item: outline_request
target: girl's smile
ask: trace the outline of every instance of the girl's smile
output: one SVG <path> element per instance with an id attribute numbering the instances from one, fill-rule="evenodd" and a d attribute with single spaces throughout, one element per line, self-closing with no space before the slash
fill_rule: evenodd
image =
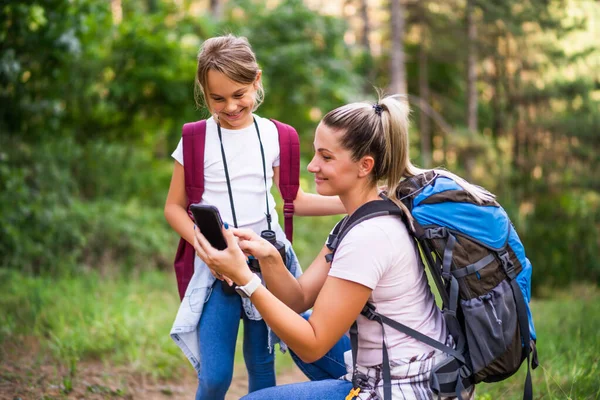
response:
<path id="1" fill-rule="evenodd" d="M 223 128 L 230 129 L 241 129 L 250 125 L 253 119 L 252 112 L 255 102 L 256 92 L 261 75 L 259 71 L 257 75 L 256 81 L 250 84 L 244 84 L 234 81 L 222 73 L 216 70 L 209 70 L 207 76 L 207 89 L 208 95 L 207 102 L 211 111 Z"/>

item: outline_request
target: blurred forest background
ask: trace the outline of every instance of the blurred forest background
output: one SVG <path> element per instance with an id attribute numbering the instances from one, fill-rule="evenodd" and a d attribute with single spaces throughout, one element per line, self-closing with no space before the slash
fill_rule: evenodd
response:
<path id="1" fill-rule="evenodd" d="M 194 103 L 193 88 L 196 54 L 203 39 L 229 32 L 248 37 L 262 69 L 266 96 L 258 114 L 293 124 L 302 137 L 302 170 L 312 155 L 312 135 L 319 120 L 328 110 L 350 101 L 374 99 L 376 86 L 390 93 L 408 93 L 413 111 L 411 159 L 421 167 L 445 167 L 496 193 L 513 220 L 533 264 L 534 312 L 539 329 L 542 370 L 533 375 L 545 398 L 600 398 L 600 321 L 600 162 L 600 0 L 153 0 L 42 0 L 0 2 L 0 397 L 31 389 L 36 397 L 73 395 L 85 364 L 100 361 L 101 369 L 124 368 L 136 376 L 173 380 L 190 375 L 191 368 L 167 335 L 179 304 L 171 265 L 178 238 L 163 219 L 163 208 L 173 164 L 170 154 L 179 140 L 182 123 L 207 117 Z M 296 219 L 294 245 L 304 267 L 308 266 L 338 217 Z M 84 395 L 149 397 L 137 394 L 130 383 L 84 385 Z M 523 380 L 515 377 L 507 384 L 490 385 L 479 392 L 482 398 L 518 398 Z M 50 365 L 44 382 L 31 383 L 32 373 Z M 312 177 L 303 170 L 302 184 L 305 191 L 314 191 Z"/>

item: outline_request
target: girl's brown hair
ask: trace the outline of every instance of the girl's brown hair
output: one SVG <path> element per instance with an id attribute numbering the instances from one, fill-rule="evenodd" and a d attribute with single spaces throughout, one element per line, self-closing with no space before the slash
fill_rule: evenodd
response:
<path id="1" fill-rule="evenodd" d="M 195 96 L 197 105 L 200 107 L 202 103 L 208 105 L 207 88 L 208 70 L 215 70 L 222 73 L 232 80 L 241 84 L 249 85 L 255 82 L 256 78 L 260 71 L 255 55 L 248 41 L 245 37 L 238 37 L 230 34 L 225 36 L 215 37 L 208 39 L 202 44 L 197 57 L 197 68 L 195 82 Z M 262 102 L 264 95 L 264 91 L 261 81 L 259 81 L 253 111 L 257 109 Z"/>

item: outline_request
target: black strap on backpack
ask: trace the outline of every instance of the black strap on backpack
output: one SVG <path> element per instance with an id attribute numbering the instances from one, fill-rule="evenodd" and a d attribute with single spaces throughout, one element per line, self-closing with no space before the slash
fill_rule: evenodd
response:
<path id="1" fill-rule="evenodd" d="M 382 328 L 382 352 L 383 362 L 384 400 L 392 400 L 391 376 L 389 360 L 385 338 L 384 324 L 393 328 L 453 357 L 458 363 L 451 371 L 439 373 L 434 381 L 437 387 L 433 388 L 440 393 L 455 393 L 458 398 L 462 399 L 461 392 L 472 385 L 470 368 L 467 361 L 462 353 L 463 347 L 456 350 L 413 329 L 376 312 L 373 304 L 367 303 L 361 312 L 367 319 L 378 322 Z M 354 226 L 368 219 L 388 215 L 397 215 L 402 219 L 410 233 L 415 235 L 405 213 L 394 203 L 382 194 L 382 200 L 371 201 L 363 205 L 350 216 L 346 217 L 339 222 L 329 236 L 326 245 L 332 252 L 325 257 L 328 262 L 333 261 L 335 251 L 345 236 Z M 359 381 L 365 378 L 357 370 L 358 336 L 358 327 L 355 320 L 349 331 L 351 342 L 353 362 L 353 372 L 352 381 L 354 389 L 359 387 Z"/>

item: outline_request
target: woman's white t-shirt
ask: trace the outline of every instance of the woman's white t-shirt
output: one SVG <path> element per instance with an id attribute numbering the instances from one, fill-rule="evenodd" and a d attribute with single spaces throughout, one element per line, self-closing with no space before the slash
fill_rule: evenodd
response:
<path id="1" fill-rule="evenodd" d="M 355 226 L 345 237 L 336 251 L 329 275 L 335 277 L 359 283 L 373 290 L 368 301 L 376 306 L 377 312 L 401 323 L 443 343 L 446 338 L 446 329 L 442 314 L 435 304 L 433 295 L 429 287 L 424 269 L 417 257 L 416 247 L 401 219 L 395 216 L 383 216 L 364 221 Z M 382 364 L 382 329 L 380 324 L 359 315 L 357 319 L 359 336 L 358 364 L 366 367 Z M 390 327 L 385 326 L 386 342 L 390 359 L 403 359 L 432 351 L 431 347 Z"/>
<path id="2" fill-rule="evenodd" d="M 268 195 L 269 210 L 272 217 L 272 227 L 280 240 L 283 233 L 278 224 L 278 218 L 275 208 L 275 201 L 271 193 L 273 178 L 273 168 L 279 166 L 280 160 L 278 131 L 274 123 L 268 119 L 253 115 L 257 122 L 264 151 L 266 175 L 266 190 L 260 144 L 254 123 L 240 130 L 232 130 L 221 128 L 223 146 L 225 154 L 238 226 L 252 229 L 258 233 L 267 228 L 266 214 L 267 206 L 265 191 Z M 219 209 L 222 219 L 232 225 L 234 221 L 230 201 L 221 150 L 221 143 L 218 136 L 217 125 L 213 118 L 208 118 L 206 126 L 206 137 L 204 159 L 204 192 L 200 203 L 214 205 Z M 183 142 L 181 139 L 172 157 L 183 166 Z"/>

